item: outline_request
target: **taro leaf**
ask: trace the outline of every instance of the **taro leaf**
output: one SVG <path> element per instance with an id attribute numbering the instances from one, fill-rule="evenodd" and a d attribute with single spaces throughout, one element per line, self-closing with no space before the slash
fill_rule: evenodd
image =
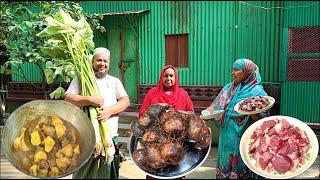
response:
<path id="1" fill-rule="evenodd" d="M 56 19 L 60 19 L 59 17 L 53 17 L 55 18 L 48 16 L 50 17 L 45 18 L 45 20 L 48 24 L 50 26 L 59 26 L 57 27 L 65 26 L 62 22 L 61 20 L 60 21 Z"/>
<path id="2" fill-rule="evenodd" d="M 41 51 L 42 53 L 52 57 L 64 57 L 66 54 L 63 50 L 50 48 L 48 47 L 45 47 L 41 48 Z"/>
<path id="3" fill-rule="evenodd" d="M 51 99 L 61 99 L 64 95 L 66 91 L 65 90 L 63 87 L 59 87 L 51 93 L 49 95 Z"/>
<path id="4" fill-rule="evenodd" d="M 50 45 L 53 46 L 57 46 L 63 44 L 63 41 L 58 39 L 50 39 L 46 42 Z M 66 45 L 65 46 L 66 48 Z"/>
<path id="5" fill-rule="evenodd" d="M 80 29 L 84 26 L 81 26 L 81 23 L 76 23 L 78 22 L 74 21 L 70 15 L 66 13 L 61 9 L 60 8 L 59 13 L 62 19 L 64 24 L 66 24 L 66 25 L 76 29 Z"/>
<path id="6" fill-rule="evenodd" d="M 70 78 L 74 78 L 75 77 L 75 73 L 74 68 L 72 65 L 66 64 L 68 65 L 64 65 L 64 73 L 66 77 L 64 79 L 67 81 L 65 82 L 70 82 Z"/>
<path id="7" fill-rule="evenodd" d="M 74 29 L 66 26 L 48 26 L 47 28 L 43 29 L 40 33 L 36 34 L 37 36 L 42 37 L 46 37 L 55 35 L 59 34 L 58 35 L 65 33 L 74 33 L 75 31 Z"/>
<path id="8" fill-rule="evenodd" d="M 80 42 L 83 38 L 83 36 L 86 31 L 86 29 L 81 29 L 77 31 L 74 35 L 72 43 L 72 47 L 76 48 L 78 44 L 79 42 L 80 44 Z"/>
<path id="9" fill-rule="evenodd" d="M 63 76 L 63 67 L 59 66 L 61 67 L 56 67 L 55 73 L 55 77 L 57 75 L 59 75 Z"/>
<path id="10" fill-rule="evenodd" d="M 54 80 L 55 76 L 55 74 L 52 69 L 44 69 L 44 73 L 48 84 L 52 84 Z"/>

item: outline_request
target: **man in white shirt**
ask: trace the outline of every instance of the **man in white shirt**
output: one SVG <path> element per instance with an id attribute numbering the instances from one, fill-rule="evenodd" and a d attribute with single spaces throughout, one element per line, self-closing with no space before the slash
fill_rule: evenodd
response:
<path id="1" fill-rule="evenodd" d="M 80 91 L 78 86 L 78 82 L 77 78 L 73 79 L 67 91 L 65 96 L 65 100 L 79 107 L 88 106 L 93 106 L 102 108 L 102 111 L 98 114 L 97 119 L 102 120 L 108 119 L 110 132 L 113 139 L 115 145 L 116 151 L 114 159 L 110 165 L 103 162 L 107 161 L 105 157 L 98 156 L 97 158 L 92 157 L 88 161 L 83 167 L 73 174 L 73 178 L 79 179 L 80 178 L 86 178 L 90 179 L 95 178 L 119 179 L 119 150 L 117 145 L 118 141 L 118 114 L 126 109 L 130 104 L 129 98 L 121 82 L 118 78 L 108 75 L 108 71 L 110 66 L 110 52 L 108 49 L 99 47 L 95 49 L 93 53 L 92 66 L 95 74 L 100 96 L 81 96 Z"/>

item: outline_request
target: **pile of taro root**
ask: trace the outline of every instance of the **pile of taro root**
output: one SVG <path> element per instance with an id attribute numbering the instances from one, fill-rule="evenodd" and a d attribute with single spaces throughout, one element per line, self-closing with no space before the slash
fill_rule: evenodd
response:
<path id="1" fill-rule="evenodd" d="M 148 171 L 154 171 L 158 169 L 163 168 L 169 165 L 178 165 L 183 160 L 186 153 L 191 147 L 194 151 L 199 151 L 209 146 L 211 141 L 211 132 L 204 122 L 199 116 L 192 114 L 188 114 L 178 111 L 167 111 L 168 107 L 156 104 L 155 105 L 151 105 L 145 115 L 132 122 L 131 127 L 131 131 L 134 137 L 136 137 L 140 143 L 140 148 L 139 145 L 132 155 L 135 162 L 141 169 Z"/>
<path id="2" fill-rule="evenodd" d="M 310 144 L 306 132 L 299 129 L 299 128 L 292 125 L 285 119 L 278 119 L 276 118 L 271 120 L 262 122 L 264 123 L 254 131 L 251 137 L 249 147 L 249 152 L 256 161 L 256 166 L 268 172 L 276 171 L 281 174 L 283 174 L 289 171 L 294 172 L 298 168 L 305 163 L 306 155 L 310 148 Z"/>
<path id="3" fill-rule="evenodd" d="M 254 111 L 258 111 L 256 110 L 262 109 L 269 105 L 269 101 L 266 97 L 260 96 L 255 96 L 247 99 L 240 103 L 239 108 L 240 110 L 249 112 Z"/>

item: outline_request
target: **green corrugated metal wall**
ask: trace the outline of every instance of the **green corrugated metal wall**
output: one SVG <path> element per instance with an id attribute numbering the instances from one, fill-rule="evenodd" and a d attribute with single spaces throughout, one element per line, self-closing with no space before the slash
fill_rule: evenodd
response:
<path id="1" fill-rule="evenodd" d="M 27 81 L 36 82 L 41 82 L 42 80 L 41 76 L 41 72 L 39 68 L 35 65 L 31 63 L 24 63 L 21 67 L 26 79 L 24 79 L 21 75 L 17 75 L 17 74 L 12 75 L 12 81 L 21 82 Z"/>
<path id="2" fill-rule="evenodd" d="M 296 82 L 292 83 L 290 82 L 282 83 L 281 92 L 281 114 L 284 115 L 294 117 L 301 120 L 305 122 L 320 123 L 320 82 Z"/>
<path id="3" fill-rule="evenodd" d="M 281 61 L 282 80 L 281 85 L 281 114 L 294 117 L 306 122 L 315 123 L 320 123 L 320 82 L 288 82 L 285 80 L 287 60 L 288 56 L 287 50 L 288 36 L 288 28 L 291 27 L 314 26 L 320 26 L 320 2 L 310 1 L 301 2 L 297 1 L 284 1 L 284 8 L 288 8 L 283 11 L 284 23 L 282 31 L 283 31 L 283 36 L 282 47 L 283 51 Z"/>
<path id="4" fill-rule="evenodd" d="M 298 93 L 309 93 L 312 100 L 319 98 L 319 82 L 312 83 L 304 82 L 285 82 L 281 77 L 286 56 L 284 52 L 283 37 L 285 29 L 289 27 L 319 25 L 319 2 L 311 1 L 300 2 L 296 1 L 270 1 L 233 1 L 218 1 L 214 2 L 206 1 L 177 2 L 173 1 L 93 1 L 81 1 L 80 3 L 86 12 L 93 13 L 102 13 L 133 10 L 149 9 L 151 11 L 138 15 L 133 15 L 134 23 L 137 28 L 139 51 L 139 82 L 143 84 L 155 84 L 158 79 L 160 69 L 165 65 L 165 46 L 164 35 L 169 34 L 187 33 L 189 37 L 189 68 L 179 68 L 180 83 L 192 85 L 223 85 L 231 80 L 231 67 L 234 60 L 240 57 L 246 57 L 255 61 L 259 68 L 264 82 L 282 83 L 281 114 L 294 116 L 298 106 L 308 107 L 306 101 L 293 98 L 301 95 Z M 319 122 L 319 102 L 315 110 L 307 107 L 298 117 L 307 122 Z M 105 23 L 111 25 L 128 24 L 122 18 L 109 20 L 107 16 Z M 96 36 L 95 41 L 96 45 L 106 45 L 105 39 Z M 26 74 L 37 74 L 32 67 L 26 66 Z M 23 80 L 14 76 L 13 81 Z M 35 77 L 34 81 L 39 80 Z"/>
<path id="5" fill-rule="evenodd" d="M 140 22 L 138 27 L 139 31 L 140 71 L 140 83 L 156 83 L 158 78 L 158 74 L 165 61 L 164 34 L 184 33 L 188 33 L 189 37 L 189 51 L 190 68 L 179 68 L 180 83 L 196 85 L 205 84 L 218 84 L 222 85 L 231 80 L 230 77 L 230 69 L 233 61 L 239 57 L 246 57 L 255 61 L 259 67 L 264 82 L 282 82 L 281 114 L 288 115 L 299 118 L 307 122 L 319 122 L 319 103 L 313 103 L 315 109 L 307 107 L 312 100 L 317 100 L 319 89 L 319 83 L 309 83 L 305 82 L 295 83 L 290 83 L 282 81 L 280 75 L 284 73 L 280 69 L 283 59 L 281 49 L 283 27 L 317 25 L 319 25 L 319 2 L 277 2 L 250 1 L 245 3 L 237 2 L 124 2 L 112 2 L 104 3 L 104 5 L 88 3 L 82 3 L 86 9 L 92 12 L 113 12 L 127 10 L 150 9 L 150 13 L 141 16 Z M 306 99 L 291 98 L 307 92 L 311 95 L 304 98 Z M 297 111 L 300 104 L 304 105 L 303 111 Z M 295 90 L 300 88 L 300 92 Z"/>
<path id="6" fill-rule="evenodd" d="M 164 36 L 167 34 L 176 34 L 187 33 L 189 37 L 189 54 L 190 68 L 179 68 L 180 84 L 201 85 L 212 84 L 223 85 L 231 80 L 231 69 L 233 61 L 237 58 L 242 57 L 246 57 L 255 61 L 260 67 L 263 81 L 275 82 L 279 81 L 279 40 L 280 19 L 278 10 L 271 10 L 267 11 L 237 2 L 222 2 L 224 1 L 210 2 L 203 1 L 197 2 L 178 2 L 172 1 L 134 2 L 130 1 L 106 2 L 87 2 L 85 1 L 80 3 L 86 12 L 95 13 L 113 12 L 131 10 L 150 9 L 150 11 L 140 16 L 138 25 L 140 60 L 140 83 L 153 84 L 157 82 L 160 70 L 165 64 L 165 45 Z M 279 6 L 280 2 L 252 2 L 257 5 L 266 6 Z"/>
<path id="7" fill-rule="evenodd" d="M 208 2 L 204 1 L 196 2 L 155 1 L 151 2 L 145 1 L 136 2 L 128 1 L 114 1 L 110 2 L 92 1 L 81 1 L 80 3 L 86 12 L 93 13 L 100 13 L 130 10 L 150 9 L 150 12 L 143 14 L 136 18 L 138 27 L 140 59 L 140 83 L 156 83 L 158 78 L 160 69 L 164 66 L 165 60 L 164 35 L 171 34 L 187 33 L 189 37 L 189 54 L 190 68 L 179 68 L 180 84 L 200 85 L 211 84 L 223 85 L 231 80 L 230 70 L 233 62 L 236 58 L 242 57 L 246 57 L 253 60 L 259 65 L 263 81 L 272 82 L 279 82 L 279 69 L 279 59 L 278 55 L 279 37 L 278 27 L 281 23 L 279 19 L 279 14 L 277 10 L 265 10 L 237 2 L 225 2 L 221 1 L 213 2 Z M 279 6 L 280 2 L 249 2 L 255 5 L 264 6 Z M 104 38 L 95 38 L 96 45 L 106 45 Z M 25 65 L 26 74 L 33 74 L 32 69 L 29 65 Z M 24 80 L 14 75 L 14 81 L 22 81 Z M 117 24 L 126 24 L 121 17 Z M 34 81 L 41 79 L 35 76 Z"/>
<path id="8" fill-rule="evenodd" d="M 285 28 L 289 27 L 310 26 L 319 25 L 320 23 L 320 8 L 319 10 L 320 3 L 317 1 L 284 1 L 284 7 L 286 8 L 283 15 L 284 19 L 284 23 L 283 27 Z"/>
<path id="9" fill-rule="evenodd" d="M 280 10 L 276 9 L 263 9 L 263 7 L 278 7 L 282 6 L 282 2 L 262 2 L 248 1 L 249 4 L 241 3 L 237 3 L 237 17 L 238 27 L 236 31 L 236 41 L 235 45 L 237 49 L 236 57 L 248 57 L 255 61 L 258 66 L 259 66 L 263 81 L 272 82 L 279 82 L 279 70 L 280 36 L 281 35 L 280 31 L 281 23 L 282 25 Z"/>

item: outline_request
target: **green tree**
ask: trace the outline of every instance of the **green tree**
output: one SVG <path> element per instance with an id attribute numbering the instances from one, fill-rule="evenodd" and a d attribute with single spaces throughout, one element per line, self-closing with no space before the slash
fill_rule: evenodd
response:
<path id="1" fill-rule="evenodd" d="M 66 65 L 57 67 L 55 63 L 52 63 L 55 59 L 43 51 L 44 43 L 44 39 L 35 35 L 47 27 L 46 17 L 51 16 L 57 12 L 61 8 L 74 19 L 77 20 L 83 15 L 93 30 L 94 29 L 105 33 L 104 27 L 100 25 L 99 21 L 102 20 L 103 16 L 99 14 L 88 14 L 84 12 L 79 3 L 67 1 L 52 1 L 48 2 L 40 1 L 5 2 L 1 1 L 0 34 L 0 46 L 6 47 L 6 52 L 0 52 L 9 57 L 9 59 L 4 65 L 0 67 L 0 73 L 10 74 L 14 74 L 37 87 L 26 75 L 22 68 L 23 64 L 30 63 L 35 65 L 40 70 L 41 82 L 44 84 L 60 83 L 60 87 L 51 93 L 49 97 L 58 99 L 63 95 L 65 91 L 61 86 L 62 83 L 69 83 L 72 79 L 74 75 L 73 71 L 73 67 Z M 50 93 L 43 89 L 44 94 L 46 95 Z"/>

